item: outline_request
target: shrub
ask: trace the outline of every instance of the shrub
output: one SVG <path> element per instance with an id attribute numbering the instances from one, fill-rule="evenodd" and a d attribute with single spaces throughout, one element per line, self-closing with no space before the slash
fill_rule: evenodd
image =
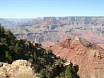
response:
<path id="1" fill-rule="evenodd" d="M 47 54 L 52 55 L 53 54 L 52 51 L 53 53 L 52 49 L 49 49 L 47 52 Z"/>

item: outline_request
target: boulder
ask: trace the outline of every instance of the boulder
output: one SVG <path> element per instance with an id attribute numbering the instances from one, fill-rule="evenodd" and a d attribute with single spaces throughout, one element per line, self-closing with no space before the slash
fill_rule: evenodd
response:
<path id="1" fill-rule="evenodd" d="M 17 61 L 13 61 L 12 64 L 8 64 L 6 63 L 0 62 L 0 78 L 38 78 L 34 72 L 33 71 L 31 67 L 31 63 L 26 60 L 15 60 Z"/>

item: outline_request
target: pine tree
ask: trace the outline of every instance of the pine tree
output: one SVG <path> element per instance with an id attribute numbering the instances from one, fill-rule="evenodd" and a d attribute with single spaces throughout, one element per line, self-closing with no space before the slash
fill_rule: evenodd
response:
<path id="1" fill-rule="evenodd" d="M 0 23 L 0 39 L 3 35 L 4 37 L 5 30 L 3 26 L 2 27 Z"/>
<path id="2" fill-rule="evenodd" d="M 37 55 L 35 51 L 34 54 L 34 60 L 37 61 Z"/>

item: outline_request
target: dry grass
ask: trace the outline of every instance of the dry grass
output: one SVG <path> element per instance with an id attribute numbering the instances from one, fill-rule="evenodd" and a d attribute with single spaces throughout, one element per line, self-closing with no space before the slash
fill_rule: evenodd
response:
<path id="1" fill-rule="evenodd" d="M 23 69 L 19 70 L 19 71 L 15 73 L 13 78 L 40 78 L 36 76 L 36 73 L 35 75 L 31 69 Z"/>

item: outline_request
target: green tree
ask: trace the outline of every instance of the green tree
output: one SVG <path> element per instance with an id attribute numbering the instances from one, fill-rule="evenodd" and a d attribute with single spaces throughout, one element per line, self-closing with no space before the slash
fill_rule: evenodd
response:
<path id="1" fill-rule="evenodd" d="M 16 59 L 23 57 L 22 54 L 21 50 L 22 51 L 21 47 L 19 47 L 19 43 L 16 43 L 15 48 L 15 55 Z"/>
<path id="2" fill-rule="evenodd" d="M 4 52 L 6 53 L 6 57 L 5 62 L 10 63 L 13 61 L 13 60 L 9 51 Z"/>
<path id="3" fill-rule="evenodd" d="M 3 43 L 7 43 L 7 42 L 6 38 L 1 38 L 0 42 Z"/>
<path id="4" fill-rule="evenodd" d="M 34 54 L 34 60 L 37 61 L 37 55 L 35 51 Z"/>
<path id="5" fill-rule="evenodd" d="M 65 72 L 61 72 L 59 75 L 59 76 L 64 78 L 65 76 Z"/>
<path id="6" fill-rule="evenodd" d="M 13 37 L 13 33 L 9 30 L 5 32 L 7 33 L 6 34 L 11 38 Z"/>
<path id="7" fill-rule="evenodd" d="M 52 55 L 53 54 L 52 51 L 53 53 L 52 49 L 50 49 L 47 51 L 47 55 L 48 54 Z"/>
<path id="8" fill-rule="evenodd" d="M 46 70 L 44 69 L 43 68 L 40 72 L 40 78 L 46 78 L 46 74 L 45 76 Z"/>
<path id="9" fill-rule="evenodd" d="M 46 77 L 48 78 L 52 78 L 51 74 L 48 70 L 46 73 Z"/>
<path id="10" fill-rule="evenodd" d="M 69 66 L 68 66 L 65 71 L 65 78 L 73 78 L 72 75 L 74 73 L 71 67 Z"/>
<path id="11" fill-rule="evenodd" d="M 70 66 L 68 66 L 65 71 L 65 78 L 79 78 L 79 77 L 75 72 Z"/>
<path id="12" fill-rule="evenodd" d="M 0 23 L 0 37 L 4 36 L 5 30 L 3 26 L 2 27 Z"/>

